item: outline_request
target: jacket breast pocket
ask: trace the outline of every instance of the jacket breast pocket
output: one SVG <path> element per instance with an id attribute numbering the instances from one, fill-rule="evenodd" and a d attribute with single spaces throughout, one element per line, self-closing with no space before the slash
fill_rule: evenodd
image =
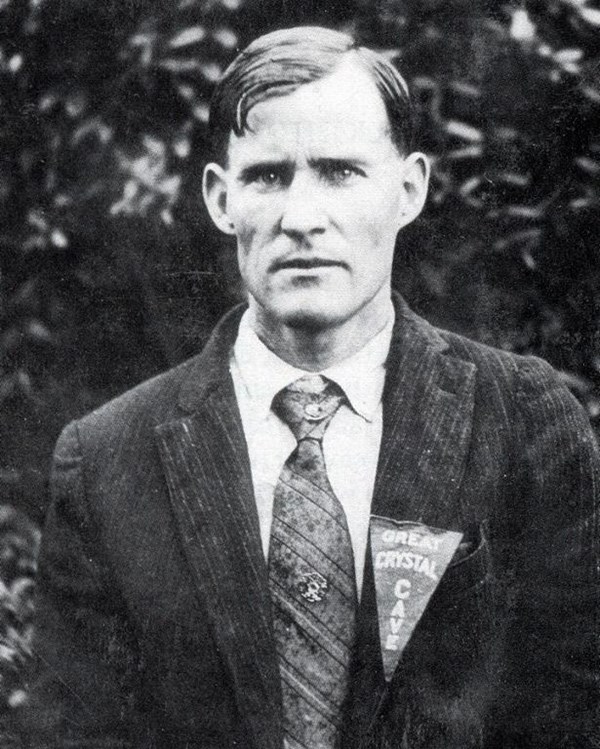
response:
<path id="1" fill-rule="evenodd" d="M 404 683 L 411 686 L 404 691 L 406 702 L 400 709 L 404 735 L 402 746 L 435 749 L 474 749 L 481 746 L 487 712 L 495 691 L 502 635 L 494 593 L 494 577 L 492 573 L 492 554 L 484 526 L 467 535 L 470 546 L 464 555 L 457 558 L 447 569 L 431 599 L 407 649 Z"/>
<path id="2" fill-rule="evenodd" d="M 423 617 L 420 634 L 427 643 L 426 648 L 429 654 L 433 656 L 437 668 L 462 671 L 465 665 L 464 661 L 471 662 L 484 654 L 500 632 L 490 547 L 484 524 L 469 534 L 472 546 L 468 553 L 450 564 L 430 600 Z"/>
<path id="3" fill-rule="evenodd" d="M 490 551 L 485 522 L 476 528 L 469 543 L 470 548 L 466 554 L 462 555 L 455 554 L 455 558 L 451 561 L 442 578 L 434 595 L 438 602 L 450 602 L 457 597 L 461 597 L 470 591 L 474 592 L 491 580 L 491 564 Z"/>
<path id="4" fill-rule="evenodd" d="M 471 538 L 472 546 L 468 553 L 449 566 L 431 599 L 409 645 L 407 663 L 412 692 L 409 698 L 409 709 L 416 725 L 444 725 L 441 735 L 447 738 L 454 735 L 464 737 L 464 741 L 428 742 L 427 746 L 467 747 L 478 746 L 470 741 L 479 734 L 488 699 L 493 692 L 497 658 L 501 649 L 502 629 L 495 600 L 490 547 L 484 528 L 478 528 Z M 416 741 L 408 746 L 426 746 Z M 459 720 L 455 726 L 453 715 Z M 469 715 L 473 724 L 466 720 Z"/>

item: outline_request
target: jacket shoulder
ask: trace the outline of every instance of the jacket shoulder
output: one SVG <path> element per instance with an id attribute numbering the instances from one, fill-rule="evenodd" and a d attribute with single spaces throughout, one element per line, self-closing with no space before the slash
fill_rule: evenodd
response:
<path id="1" fill-rule="evenodd" d="M 412 349 L 415 340 L 438 351 L 448 364 L 453 360 L 458 364 L 470 364 L 475 366 L 479 381 L 491 380 L 504 381 L 512 385 L 517 378 L 530 376 L 534 381 L 538 378 L 548 378 L 560 381 L 560 375 L 549 363 L 535 356 L 518 354 L 486 344 L 452 331 L 435 326 L 410 309 L 399 295 L 395 295 L 396 317 L 401 335 Z"/>
<path id="2" fill-rule="evenodd" d="M 75 421 L 81 439 L 92 436 L 96 439 L 104 434 L 109 439 L 116 434 L 121 441 L 127 433 L 134 431 L 139 433 L 140 429 L 150 428 L 175 416 L 179 392 L 198 359 L 198 355 L 179 365 L 149 379 L 105 403 L 93 411 Z"/>
<path id="3" fill-rule="evenodd" d="M 447 355 L 475 364 L 481 376 L 497 379 L 505 379 L 512 382 L 516 380 L 525 385 L 529 382 L 535 382 L 561 381 L 560 374 L 546 361 L 536 356 L 519 354 L 491 346 L 450 331 L 436 328 L 437 332 L 447 345 Z"/>

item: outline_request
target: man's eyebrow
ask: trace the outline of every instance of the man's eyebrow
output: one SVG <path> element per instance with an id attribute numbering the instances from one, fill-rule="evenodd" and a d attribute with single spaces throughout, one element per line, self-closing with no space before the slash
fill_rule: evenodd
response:
<path id="1" fill-rule="evenodd" d="M 308 160 L 309 165 L 312 167 L 333 166 L 347 164 L 359 166 L 365 166 L 368 160 L 356 154 L 347 154 L 345 155 L 322 157 L 315 157 Z"/>

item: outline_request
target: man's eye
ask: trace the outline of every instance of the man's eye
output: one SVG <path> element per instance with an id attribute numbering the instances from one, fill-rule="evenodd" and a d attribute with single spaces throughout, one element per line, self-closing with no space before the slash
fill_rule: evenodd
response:
<path id="1" fill-rule="evenodd" d="M 364 176 L 364 172 L 354 165 L 342 163 L 333 163 L 325 166 L 322 170 L 322 176 L 324 180 L 334 185 L 342 185 L 348 183 L 359 176 Z"/>
<path id="2" fill-rule="evenodd" d="M 264 190 L 277 189 L 284 186 L 288 180 L 287 170 L 270 167 L 266 167 L 249 170 L 244 176 L 244 182 L 247 184 L 252 184 L 259 188 Z"/>
<path id="3" fill-rule="evenodd" d="M 269 170 L 263 172 L 256 175 L 255 181 L 259 183 L 269 187 L 278 185 L 282 182 L 282 178 L 281 174 L 273 170 Z"/>

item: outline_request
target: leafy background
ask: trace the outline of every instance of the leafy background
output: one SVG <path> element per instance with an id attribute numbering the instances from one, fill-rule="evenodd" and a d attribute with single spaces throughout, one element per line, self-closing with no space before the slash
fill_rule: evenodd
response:
<path id="1" fill-rule="evenodd" d="M 184 0 L 174 1 L 0 0 L 0 578 L 0 704 L 16 704 L 23 698 L 18 667 L 27 654 L 38 529 L 46 507 L 46 485 L 52 447 L 63 424 L 119 392 L 196 352 L 219 314 L 241 295 L 232 246 L 211 228 L 201 205 L 200 186 L 209 98 L 216 79 L 238 50 L 258 34 L 281 26 L 315 23 L 345 30 L 396 60 L 410 83 L 420 116 L 420 146 L 435 159 L 431 197 L 422 217 L 400 235 L 394 281 L 415 308 L 435 323 L 505 349 L 542 355 L 553 363 L 587 408 L 596 426 L 600 419 L 600 241 L 600 4 L 592 0 L 535 0 L 505 3 L 480 0 Z"/>

